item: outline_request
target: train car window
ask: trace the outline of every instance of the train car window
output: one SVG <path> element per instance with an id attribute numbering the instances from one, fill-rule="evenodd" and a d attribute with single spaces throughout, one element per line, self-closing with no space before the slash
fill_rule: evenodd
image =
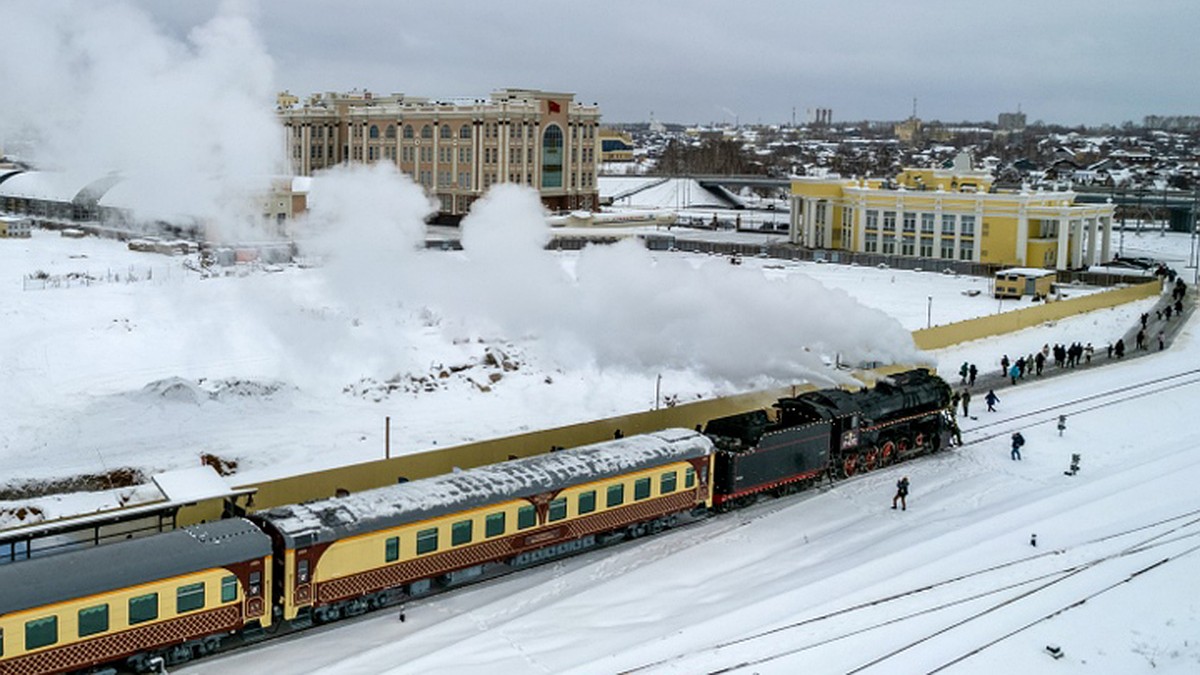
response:
<path id="1" fill-rule="evenodd" d="M 180 614 L 185 612 L 198 610 L 203 608 L 205 604 L 205 584 L 202 582 L 182 586 L 177 589 L 177 604 L 176 613 Z"/>
<path id="2" fill-rule="evenodd" d="M 504 533 L 506 526 L 506 518 L 503 512 L 488 514 L 485 520 L 485 537 L 491 537 L 498 536 Z"/>
<path id="3" fill-rule="evenodd" d="M 109 606 L 106 604 L 96 606 L 82 609 L 78 613 L 78 636 L 83 637 L 107 631 L 109 627 Z"/>
<path id="4" fill-rule="evenodd" d="M 611 507 L 620 506 L 624 501 L 624 484 L 610 485 L 607 490 L 606 501 L 606 506 Z"/>
<path id="5" fill-rule="evenodd" d="M 536 525 L 536 509 L 532 506 L 522 506 L 518 512 L 518 529 L 526 529 Z"/>
<path id="6" fill-rule="evenodd" d="M 233 575 L 222 577 L 221 584 L 221 602 L 231 602 L 237 600 L 238 590 L 238 584 L 237 577 Z"/>
<path id="7" fill-rule="evenodd" d="M 452 525 L 451 532 L 452 537 L 451 544 L 455 546 L 470 543 L 473 537 L 473 521 L 469 520 L 456 522 Z"/>
<path id="8" fill-rule="evenodd" d="M 4 656 L 4 650 L 3 629 L 0 629 L 0 656 Z"/>
<path id="9" fill-rule="evenodd" d="M 685 472 L 685 488 L 693 488 L 695 484 L 696 474 L 694 467 L 688 466 Z"/>
<path id="10" fill-rule="evenodd" d="M 648 477 L 636 479 L 634 486 L 634 497 L 635 501 L 646 499 L 651 495 L 651 479 Z"/>
<path id="11" fill-rule="evenodd" d="M 435 527 L 430 529 L 422 530 L 417 533 L 417 545 L 416 550 L 418 555 L 436 551 L 438 547 L 438 531 Z"/>
<path id="12" fill-rule="evenodd" d="M 153 620 L 158 617 L 158 593 L 151 593 L 144 595 L 135 597 L 130 599 L 128 603 L 128 608 L 129 624 L 131 625 Z"/>
<path id="13" fill-rule="evenodd" d="M 558 521 L 566 518 L 567 514 L 567 498 L 557 498 L 559 499 L 552 500 L 549 505 L 548 518 L 550 522 Z"/>
<path id="14" fill-rule="evenodd" d="M 306 558 L 298 561 L 297 566 L 297 577 L 300 582 L 307 582 L 309 579 L 309 562 Z"/>
<path id="15" fill-rule="evenodd" d="M 25 622 L 25 650 L 31 650 L 55 644 L 58 640 L 57 623 L 57 616 L 52 616 Z"/>
<path id="16" fill-rule="evenodd" d="M 660 494 L 669 494 L 674 492 L 677 487 L 677 476 L 676 472 L 673 471 L 661 474 L 660 487 Z"/>
<path id="17" fill-rule="evenodd" d="M 399 559 L 399 537 L 391 537 L 386 539 L 385 544 L 385 562 L 393 562 Z"/>
<path id="18" fill-rule="evenodd" d="M 578 498 L 578 513 L 583 514 L 590 513 L 596 510 L 596 492 L 592 490 L 580 494 Z"/>

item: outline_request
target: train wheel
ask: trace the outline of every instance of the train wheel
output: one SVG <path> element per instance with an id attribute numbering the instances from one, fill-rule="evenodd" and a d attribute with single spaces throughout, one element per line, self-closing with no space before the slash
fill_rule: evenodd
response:
<path id="1" fill-rule="evenodd" d="M 880 449 L 880 462 L 882 466 L 889 466 L 895 459 L 896 446 L 894 442 L 890 440 L 884 442 Z"/>
<path id="2" fill-rule="evenodd" d="M 897 457 L 898 457 L 909 451 L 911 445 L 910 441 L 906 438 L 902 438 L 897 441 L 896 447 Z"/>
<path id="3" fill-rule="evenodd" d="M 852 476 L 856 473 L 858 460 L 857 455 L 847 455 L 843 458 L 842 469 L 843 477 L 847 478 Z"/>
<path id="4" fill-rule="evenodd" d="M 915 438 L 914 443 L 914 447 L 918 449 L 923 449 L 925 446 L 925 435 L 922 433 L 918 433 Z"/>
<path id="5" fill-rule="evenodd" d="M 868 449 L 864 456 L 864 471 L 871 471 L 877 468 L 879 459 L 879 451 L 873 446 Z"/>

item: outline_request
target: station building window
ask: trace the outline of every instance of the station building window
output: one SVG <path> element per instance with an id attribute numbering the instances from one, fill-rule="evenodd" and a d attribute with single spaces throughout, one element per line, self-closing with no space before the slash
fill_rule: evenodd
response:
<path id="1" fill-rule="evenodd" d="M 467 124 L 463 124 L 459 129 L 459 138 L 463 140 L 469 140 L 472 136 L 471 125 Z"/>
<path id="2" fill-rule="evenodd" d="M 55 644 L 58 640 L 57 623 L 57 617 L 53 616 L 25 622 L 25 650 L 31 650 Z"/>
<path id="3" fill-rule="evenodd" d="M 107 604 L 103 604 L 79 610 L 78 615 L 78 636 L 82 638 L 91 635 L 107 631 L 109 627 L 109 608 Z"/>
<path id="4" fill-rule="evenodd" d="M 564 141 L 562 129 L 557 125 L 551 123 L 546 129 L 543 135 L 542 148 L 542 188 L 563 188 L 563 145 Z"/>

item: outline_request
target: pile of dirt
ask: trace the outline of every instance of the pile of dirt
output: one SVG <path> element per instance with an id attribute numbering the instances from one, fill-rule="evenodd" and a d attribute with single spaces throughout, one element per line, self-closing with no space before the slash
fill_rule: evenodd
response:
<path id="1" fill-rule="evenodd" d="M 141 470 L 126 467 L 95 474 L 84 474 L 66 478 L 16 482 L 12 481 L 0 486 L 0 501 L 15 501 L 59 494 L 82 492 L 95 492 L 136 486 L 147 482 L 148 478 Z"/>

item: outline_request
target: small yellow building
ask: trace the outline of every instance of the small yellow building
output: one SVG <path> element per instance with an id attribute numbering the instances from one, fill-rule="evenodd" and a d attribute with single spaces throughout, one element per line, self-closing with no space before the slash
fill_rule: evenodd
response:
<path id="1" fill-rule="evenodd" d="M 1110 260 L 1114 205 L 1075 205 L 1075 193 L 1069 190 L 996 191 L 989 172 L 972 169 L 970 156 L 962 152 L 949 169 L 907 168 L 893 180 L 846 178 L 797 178 L 792 181 L 790 240 L 795 244 L 818 249 L 827 249 L 1060 270 L 1074 269 Z"/>
<path id="2" fill-rule="evenodd" d="M 27 238 L 31 237 L 31 227 L 29 219 L 16 217 L 0 216 L 0 238 Z"/>
<path id="3" fill-rule="evenodd" d="M 1020 298 L 1027 295 L 1044 299 L 1049 296 L 1057 274 L 1052 270 L 1028 268 L 1007 268 L 997 272 L 994 281 L 994 298 Z"/>

